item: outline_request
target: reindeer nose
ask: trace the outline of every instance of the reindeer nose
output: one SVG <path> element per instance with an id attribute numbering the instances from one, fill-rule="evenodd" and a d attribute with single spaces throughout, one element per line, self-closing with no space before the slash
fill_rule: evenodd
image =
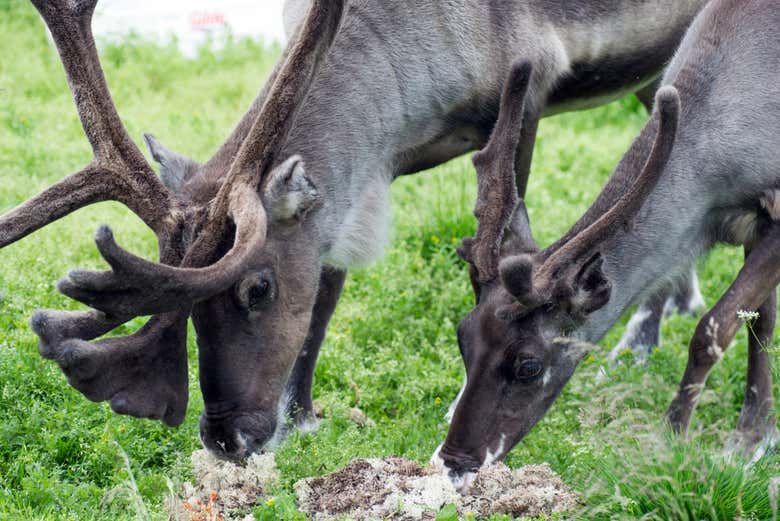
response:
<path id="1" fill-rule="evenodd" d="M 202 417 L 200 427 L 200 437 L 204 447 L 219 459 L 234 461 L 239 461 L 249 456 L 248 447 L 243 438 L 230 426 L 224 424 L 227 422 L 213 422 Z"/>
<path id="2" fill-rule="evenodd" d="M 272 438 L 276 429 L 276 420 L 261 414 L 243 414 L 235 416 L 218 418 L 211 418 L 205 414 L 200 417 L 200 437 L 205 448 L 218 458 L 233 461 L 240 461 L 247 458 L 264 447 Z"/>
<path id="3" fill-rule="evenodd" d="M 430 461 L 430 465 L 441 474 L 449 478 L 456 490 L 462 493 L 467 493 L 472 484 L 478 470 L 480 463 L 468 456 L 461 455 L 457 456 L 453 455 L 444 445 L 440 445 L 434 453 Z"/>

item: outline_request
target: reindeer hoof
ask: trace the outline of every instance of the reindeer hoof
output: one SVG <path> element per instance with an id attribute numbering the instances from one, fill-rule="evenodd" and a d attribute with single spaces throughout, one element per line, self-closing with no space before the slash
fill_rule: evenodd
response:
<path id="1" fill-rule="evenodd" d="M 760 460 L 765 456 L 775 451 L 780 440 L 780 433 L 775 425 L 765 425 L 763 429 L 754 431 L 738 431 L 734 432 L 724 448 L 723 453 L 724 458 L 728 461 L 732 461 L 736 459 L 741 459 L 746 461 L 750 464 L 754 464 Z"/>
<path id="2" fill-rule="evenodd" d="M 319 428 L 320 422 L 319 418 L 313 412 L 309 411 L 307 412 L 302 412 L 296 415 L 294 419 L 296 427 L 301 434 L 307 434 L 316 432 Z"/>

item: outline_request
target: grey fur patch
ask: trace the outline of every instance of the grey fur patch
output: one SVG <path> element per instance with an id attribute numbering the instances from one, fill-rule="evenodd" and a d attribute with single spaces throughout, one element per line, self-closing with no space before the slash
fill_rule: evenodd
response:
<path id="1" fill-rule="evenodd" d="M 151 134 L 145 133 L 143 136 L 144 141 L 155 162 L 160 165 L 160 177 L 164 185 L 172 191 L 180 194 L 185 181 L 199 169 L 200 165 L 195 161 L 187 157 L 168 149 L 163 145 Z"/>
<path id="2" fill-rule="evenodd" d="M 334 241 L 330 249 L 323 258 L 323 262 L 328 265 L 341 268 L 364 267 L 382 256 L 390 239 L 391 225 L 389 198 L 389 186 L 380 179 L 370 183 L 362 192 L 360 196 L 353 199 L 356 203 L 347 213 L 345 218 L 339 227 Z"/>

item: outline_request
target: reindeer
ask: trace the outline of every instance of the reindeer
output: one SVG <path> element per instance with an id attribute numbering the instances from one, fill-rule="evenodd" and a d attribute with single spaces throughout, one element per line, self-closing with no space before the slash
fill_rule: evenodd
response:
<path id="1" fill-rule="evenodd" d="M 771 344 L 777 311 L 775 289 L 780 279 L 780 205 L 779 90 L 780 4 L 777 0 L 713 0 L 695 20 L 664 77 L 653 115 L 589 210 L 561 239 L 541 251 L 534 242 L 523 202 L 518 202 L 514 187 L 513 159 L 523 117 L 521 106 L 527 96 L 531 65 L 524 61 L 515 66 L 505 89 L 498 123 L 488 146 L 474 158 L 480 188 L 476 214 L 479 220 L 476 237 L 463 242 L 460 253 L 472 264 L 479 304 L 459 325 L 458 338 L 469 380 L 455 411 L 448 435 L 432 459 L 460 488 L 467 488 L 476 468 L 503 458 L 544 415 L 574 372 L 590 344 L 601 339 L 631 303 L 653 292 L 673 274 L 686 273 L 693 261 L 719 241 L 745 247 L 745 263 L 730 288 L 699 323 L 690 343 L 688 363 L 678 390 L 665 419 L 675 432 L 685 433 L 711 367 L 720 360 L 740 326 L 739 310 L 757 310 L 759 314 L 750 327 L 746 395 L 731 448 L 757 458 L 777 439 L 770 368 L 766 348 Z"/>
<path id="2" fill-rule="evenodd" d="M 388 187 L 393 178 L 421 170 L 482 146 L 489 137 L 497 115 L 501 88 L 514 56 L 522 55 L 533 65 L 517 157 L 518 187 L 523 195 L 537 122 L 544 115 L 596 105 L 637 90 L 649 104 L 654 82 L 704 0 L 534 2 L 426 2 L 312 1 L 304 21 L 292 16 L 295 35 L 270 78 L 230 136 L 205 165 L 168 150 L 149 134 L 144 139 L 160 168 L 161 182 L 127 134 L 112 102 L 91 36 L 91 18 L 97 0 L 33 0 L 57 45 L 94 158 L 89 165 L 0 218 L 0 248 L 80 208 L 99 201 L 118 200 L 130 208 L 158 235 L 160 262 L 146 261 L 120 248 L 108 226 L 97 231 L 96 244 L 110 271 L 73 270 L 57 284 L 60 291 L 92 308 L 83 312 L 38 311 L 31 320 L 43 356 L 57 361 L 74 387 L 93 401 L 109 401 L 115 412 L 181 424 L 188 399 L 185 336 L 187 320 L 192 317 L 198 340 L 201 387 L 205 403 L 200 432 L 205 446 L 222 458 L 239 459 L 270 444 L 283 431 L 279 413 L 291 412 L 298 426 L 307 427 L 312 420 L 311 387 L 314 364 L 348 268 L 366 264 L 381 254 L 389 229 Z M 153 317 L 134 335 L 93 341 L 136 316 Z"/>

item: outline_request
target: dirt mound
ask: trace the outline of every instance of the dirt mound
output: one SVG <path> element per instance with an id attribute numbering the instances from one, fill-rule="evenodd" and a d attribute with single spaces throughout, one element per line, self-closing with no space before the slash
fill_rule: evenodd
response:
<path id="1" fill-rule="evenodd" d="M 258 502 L 265 493 L 265 487 L 270 483 L 277 480 L 279 476 L 273 453 L 252 455 L 243 466 L 217 459 L 204 449 L 192 453 L 191 460 L 196 484 L 183 483 L 180 493 L 181 500 L 169 501 L 168 509 L 172 519 L 190 520 L 199 519 L 243 519 L 247 511 Z M 205 514 L 211 512 L 218 513 L 212 518 Z"/>
<path id="2" fill-rule="evenodd" d="M 308 478 L 297 482 L 294 487 L 298 497 L 300 510 L 312 516 L 315 521 L 345 518 L 356 521 L 383 519 L 398 521 L 435 519 L 438 511 L 446 505 L 455 505 L 461 517 L 471 513 L 476 519 L 494 514 L 531 517 L 570 510 L 577 506 L 578 498 L 546 464 L 527 466 L 513 471 L 500 463 L 478 472 L 468 495 L 461 496 L 447 478 L 418 463 L 400 458 L 380 459 L 360 459 L 352 462 L 343 469 L 324 477 Z"/>

